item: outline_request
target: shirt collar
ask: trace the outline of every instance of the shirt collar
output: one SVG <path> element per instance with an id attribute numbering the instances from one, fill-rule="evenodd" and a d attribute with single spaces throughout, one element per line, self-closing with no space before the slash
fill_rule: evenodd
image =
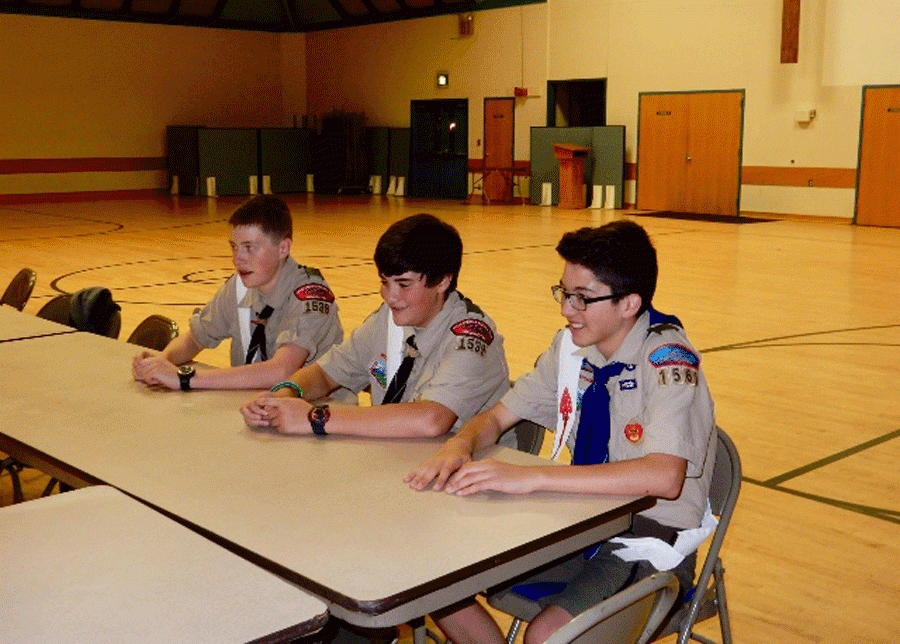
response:
<path id="1" fill-rule="evenodd" d="M 428 323 L 426 327 L 404 327 L 404 339 L 415 333 L 415 340 L 418 350 L 423 354 L 427 354 L 431 348 L 439 342 L 444 330 L 449 327 L 449 319 L 453 311 L 460 300 L 460 296 L 456 290 L 449 294 L 440 311 Z"/>
<path id="2" fill-rule="evenodd" d="M 255 310 L 260 310 L 269 304 L 274 309 L 278 310 L 293 293 L 295 282 L 293 277 L 299 268 L 298 263 L 289 255 L 278 275 L 275 285 L 268 295 L 264 295 L 256 288 L 250 288 L 239 306 L 249 307 Z"/>
<path id="3" fill-rule="evenodd" d="M 594 344 L 578 349 L 575 354 L 587 359 L 593 366 L 602 367 L 613 362 L 621 362 L 625 364 L 635 364 L 647 333 L 649 325 L 649 313 L 645 310 L 637 319 L 634 325 L 612 357 L 608 361 Z"/>

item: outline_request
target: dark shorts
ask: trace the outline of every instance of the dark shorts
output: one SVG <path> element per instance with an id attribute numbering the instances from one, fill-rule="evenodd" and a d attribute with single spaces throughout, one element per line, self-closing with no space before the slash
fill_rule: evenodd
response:
<path id="1" fill-rule="evenodd" d="M 554 593 L 534 600 L 542 609 L 552 605 L 560 606 L 574 617 L 639 580 L 659 571 L 646 560 L 627 562 L 612 554 L 623 545 L 603 542 L 594 556 L 586 558 L 584 552 L 559 560 L 529 576 L 520 578 L 501 588 L 491 589 L 490 594 L 502 594 L 519 584 L 547 583 L 549 588 L 553 584 L 566 584 L 563 588 Z M 692 587 L 696 563 L 696 553 L 692 553 L 671 571 L 679 580 L 682 595 Z M 658 524 L 654 526 L 637 522 L 633 529 L 619 536 L 635 537 L 658 536 L 671 544 L 674 539 L 674 532 Z M 664 529 L 661 534 L 656 528 Z"/>

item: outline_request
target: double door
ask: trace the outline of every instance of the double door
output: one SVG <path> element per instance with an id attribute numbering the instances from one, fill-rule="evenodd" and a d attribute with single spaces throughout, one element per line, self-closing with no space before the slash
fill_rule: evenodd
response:
<path id="1" fill-rule="evenodd" d="M 637 172 L 637 209 L 721 215 L 738 215 L 744 95 L 742 90 L 726 91 L 661 93 L 640 94 Z"/>

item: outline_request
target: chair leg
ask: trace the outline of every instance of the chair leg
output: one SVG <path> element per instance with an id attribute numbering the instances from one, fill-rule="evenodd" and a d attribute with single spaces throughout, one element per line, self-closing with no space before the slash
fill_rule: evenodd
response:
<path id="1" fill-rule="evenodd" d="M 722 638 L 722 644 L 732 644 L 731 628 L 726 596 L 724 578 L 724 569 L 720 560 L 716 562 L 714 573 L 718 610 L 718 614 Z"/>
<path id="2" fill-rule="evenodd" d="M 20 503 L 24 500 L 19 473 L 21 468 L 19 463 L 12 457 L 4 458 L 0 464 L 0 471 L 7 470 L 10 474 L 13 490 L 13 504 Z"/>
<path id="3" fill-rule="evenodd" d="M 509 630 L 506 640 L 507 644 L 513 644 L 523 623 L 519 618 L 514 618 Z"/>
<path id="4" fill-rule="evenodd" d="M 41 497 L 46 497 L 50 495 L 53 491 L 59 481 L 55 478 L 51 478 L 41 495 Z M 62 491 L 62 485 L 60 482 L 60 491 Z"/>

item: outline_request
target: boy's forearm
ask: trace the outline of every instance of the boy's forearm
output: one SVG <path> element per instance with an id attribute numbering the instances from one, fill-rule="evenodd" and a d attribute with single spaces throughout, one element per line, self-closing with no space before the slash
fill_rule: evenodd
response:
<path id="1" fill-rule="evenodd" d="M 183 334 L 179 335 L 170 342 L 161 353 L 166 360 L 176 365 L 181 365 L 191 361 L 202 351 L 203 347 L 198 343 L 189 330 Z"/>
<path id="2" fill-rule="evenodd" d="M 501 403 L 497 403 L 494 407 L 475 416 L 469 421 L 452 437 L 447 442 L 454 441 L 459 447 L 464 449 L 470 454 L 496 443 L 501 435 L 521 419 L 517 418 Z"/>
<path id="3" fill-rule="evenodd" d="M 284 380 L 301 365 L 304 363 L 309 354 L 308 350 L 295 345 L 285 345 L 278 348 L 272 358 L 266 361 L 226 368 L 214 369 L 198 369 L 191 383 L 192 388 L 199 389 L 267 389 Z"/>
<path id="4" fill-rule="evenodd" d="M 536 477 L 536 490 L 575 493 L 644 495 L 672 499 L 679 495 L 685 476 L 687 462 L 683 458 L 665 454 L 649 454 L 641 458 L 595 465 L 563 466 L 551 466 L 534 468 L 533 473 Z"/>

